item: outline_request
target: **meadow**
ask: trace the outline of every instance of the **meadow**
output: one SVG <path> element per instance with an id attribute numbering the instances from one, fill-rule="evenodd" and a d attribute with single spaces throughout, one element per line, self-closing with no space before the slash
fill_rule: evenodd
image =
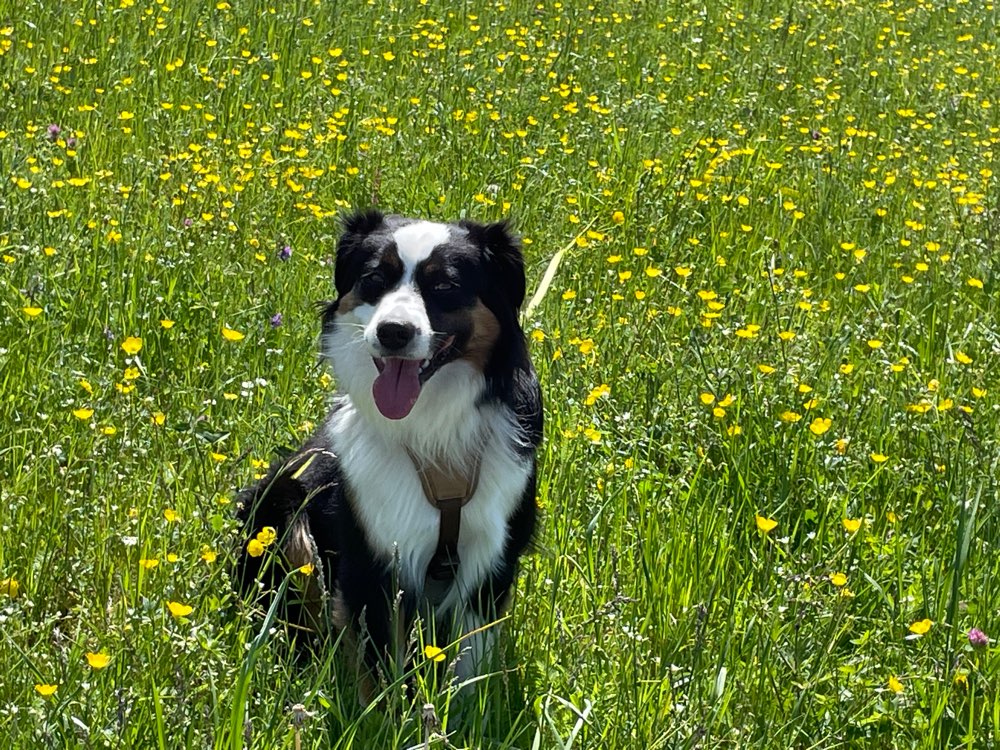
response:
<path id="1" fill-rule="evenodd" d="M 992 0 L 596 1 L 555 0 L 270 2 L 266 0 L 0 0 L 0 748 L 92 748 L 976 748 L 1000 745 L 1000 497 L 1000 268 L 998 15 Z M 361 707 L 338 645 L 308 665 L 290 658 L 281 627 L 271 632 L 231 591 L 229 572 L 239 548 L 232 497 L 317 424 L 336 385 L 319 359 L 316 302 L 332 297 L 332 262 L 340 213 L 366 206 L 435 219 L 510 217 L 523 238 L 533 303 L 523 317 L 547 404 L 539 496 L 543 531 L 522 569 L 497 671 L 460 697 L 417 655 L 414 700 L 393 686 L 380 705 Z M 441 730 L 424 723 L 423 704 L 433 705 Z M 461 645 L 437 644 L 451 660 Z"/>

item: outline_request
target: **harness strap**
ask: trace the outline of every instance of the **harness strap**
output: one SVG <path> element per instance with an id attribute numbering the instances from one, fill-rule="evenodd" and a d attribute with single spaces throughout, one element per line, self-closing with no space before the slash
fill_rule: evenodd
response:
<path id="1" fill-rule="evenodd" d="M 461 526 L 461 508 L 471 500 L 478 486 L 481 457 L 477 457 L 470 473 L 460 472 L 450 469 L 446 470 L 434 465 L 424 465 L 410 452 L 410 457 L 415 467 L 427 501 L 440 512 L 439 533 L 436 551 L 429 564 L 425 580 L 425 595 L 432 604 L 436 605 L 442 602 L 456 577 L 459 564 L 458 544 Z"/>

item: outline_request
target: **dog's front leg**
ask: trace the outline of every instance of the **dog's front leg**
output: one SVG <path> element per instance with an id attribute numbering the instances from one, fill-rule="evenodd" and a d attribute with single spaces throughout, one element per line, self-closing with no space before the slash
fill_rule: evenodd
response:
<path id="1" fill-rule="evenodd" d="M 391 572 L 367 555 L 355 558 L 345 557 L 340 562 L 338 605 L 345 610 L 343 619 L 355 641 L 360 655 L 359 672 L 361 703 L 366 704 L 378 697 L 380 690 L 400 676 L 406 664 L 406 643 L 414 618 L 413 601 L 399 589 Z"/>
<path id="2" fill-rule="evenodd" d="M 510 599 L 510 593 L 516 573 L 514 563 L 501 566 L 491 574 L 474 595 L 470 597 L 460 618 L 461 636 L 459 660 L 456 665 L 456 676 L 461 683 L 483 674 L 496 665 L 494 656 L 499 630 L 499 621 L 503 616 Z"/>

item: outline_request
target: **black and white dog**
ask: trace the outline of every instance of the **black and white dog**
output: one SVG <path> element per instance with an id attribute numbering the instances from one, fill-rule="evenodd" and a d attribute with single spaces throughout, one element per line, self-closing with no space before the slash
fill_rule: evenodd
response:
<path id="1" fill-rule="evenodd" d="M 519 559 L 533 537 L 536 521 L 536 451 L 542 439 L 542 397 L 517 314 L 525 294 L 524 265 L 519 243 L 506 224 L 435 223 L 366 211 L 345 218 L 335 263 L 336 300 L 324 308 L 322 348 L 333 369 L 338 389 L 326 420 L 293 458 L 273 465 L 265 478 L 238 496 L 246 537 L 236 576 L 243 590 L 272 591 L 289 570 L 311 563 L 316 568 L 284 610 L 292 625 L 314 633 L 331 620 L 362 639 L 367 666 L 374 675 L 400 655 L 400 628 L 407 633 L 418 612 L 436 623 L 438 645 L 483 628 L 465 640 L 456 668 L 459 679 L 477 674 L 489 653 L 495 630 L 486 626 L 497 619 L 508 602 Z"/>

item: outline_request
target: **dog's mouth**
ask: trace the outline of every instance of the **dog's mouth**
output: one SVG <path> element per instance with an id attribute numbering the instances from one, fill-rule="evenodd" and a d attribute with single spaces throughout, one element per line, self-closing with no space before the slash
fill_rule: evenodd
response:
<path id="1" fill-rule="evenodd" d="M 378 373 L 373 385 L 372 392 L 376 406 L 381 414 L 388 419 L 397 420 L 404 418 L 409 414 L 416 402 L 423 386 L 434 373 L 454 358 L 454 336 L 446 336 L 430 358 L 421 360 L 396 357 L 372 357 Z"/>

